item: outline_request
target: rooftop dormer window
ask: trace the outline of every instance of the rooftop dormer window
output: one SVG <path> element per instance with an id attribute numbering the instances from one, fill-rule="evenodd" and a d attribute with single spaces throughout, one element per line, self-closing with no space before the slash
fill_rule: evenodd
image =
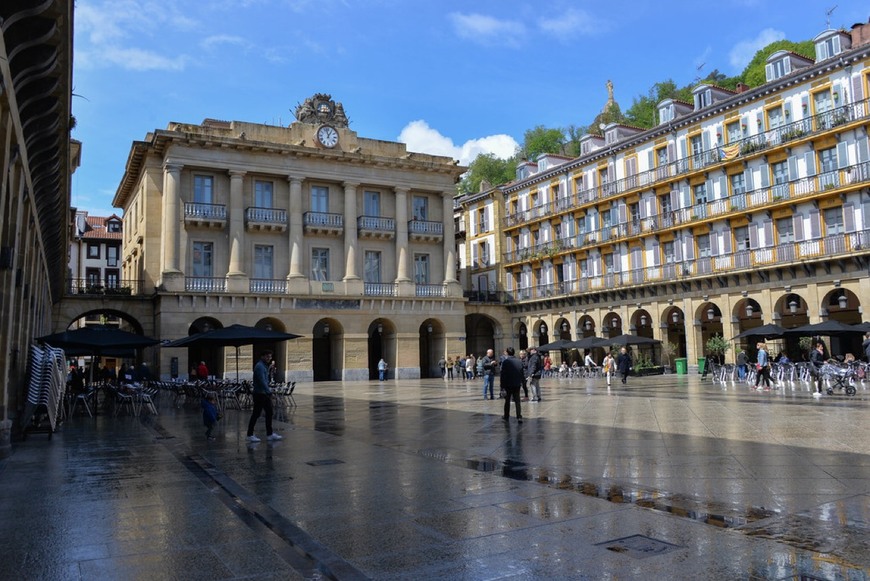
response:
<path id="1" fill-rule="evenodd" d="M 834 57 L 847 50 L 851 47 L 851 37 L 842 31 L 834 30 L 825 30 L 814 39 L 816 62 Z"/>
<path id="2" fill-rule="evenodd" d="M 106 226 L 107 230 L 107 232 L 112 232 L 114 233 L 121 232 L 121 223 L 113 220 L 114 221 L 109 221 Z"/>
<path id="3" fill-rule="evenodd" d="M 674 107 L 672 103 L 667 104 L 659 107 L 659 119 L 660 123 L 665 123 L 674 120 Z"/>
<path id="4" fill-rule="evenodd" d="M 696 93 L 694 96 L 695 106 L 695 110 L 699 110 L 708 106 L 712 104 L 712 98 L 710 89 L 706 89 Z"/>

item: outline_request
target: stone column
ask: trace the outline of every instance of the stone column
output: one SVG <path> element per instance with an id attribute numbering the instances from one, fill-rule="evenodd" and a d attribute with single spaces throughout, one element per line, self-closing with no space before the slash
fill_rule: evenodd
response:
<path id="1" fill-rule="evenodd" d="M 397 273 L 395 282 L 400 283 L 409 283 L 411 280 L 408 275 L 408 188 L 400 187 L 394 188 L 396 196 L 396 253 Z"/>
<path id="2" fill-rule="evenodd" d="M 303 236 L 304 232 L 303 223 L 303 213 L 302 186 L 304 178 L 290 174 L 287 178 L 290 185 L 289 198 L 289 223 L 288 227 L 289 237 L 289 272 L 288 279 L 305 279 L 302 269 Z"/>
<path id="3" fill-rule="evenodd" d="M 344 182 L 344 237 L 345 263 L 345 274 L 343 278 L 344 282 L 351 281 L 358 281 L 360 278 L 357 273 L 356 256 L 356 247 L 358 243 L 357 226 L 357 204 L 356 195 L 358 183 L 348 182 Z"/>
<path id="4" fill-rule="evenodd" d="M 456 251 L 455 230 L 453 206 L 453 193 L 449 192 L 442 192 L 443 212 L 443 244 L 445 267 L 445 273 L 444 278 L 445 282 L 450 283 L 458 282 L 456 276 Z"/>
<path id="5" fill-rule="evenodd" d="M 230 244 L 229 255 L 228 276 L 244 275 L 242 259 L 244 239 L 243 179 L 246 172 L 233 170 L 228 172 L 230 176 L 229 239 Z"/>
<path id="6" fill-rule="evenodd" d="M 184 287 L 184 275 L 180 268 L 179 255 L 179 249 L 180 231 L 182 218 L 179 212 L 180 202 L 180 182 L 182 165 L 173 163 L 167 161 L 164 165 L 163 202 L 162 212 L 163 216 L 163 232 L 161 285 L 168 291 L 182 291 Z"/>

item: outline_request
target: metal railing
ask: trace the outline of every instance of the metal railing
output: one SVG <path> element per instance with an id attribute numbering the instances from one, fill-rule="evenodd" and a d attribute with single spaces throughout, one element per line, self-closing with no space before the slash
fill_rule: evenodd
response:
<path id="1" fill-rule="evenodd" d="M 336 213 L 312 212 L 307 212 L 303 214 L 303 226 L 316 226 L 334 228 L 343 228 L 343 215 Z"/>
<path id="2" fill-rule="evenodd" d="M 846 233 L 840 233 L 813 239 L 710 256 L 704 256 L 677 261 L 673 260 L 661 265 L 595 275 L 581 273 L 578 279 L 520 289 L 512 292 L 507 300 L 531 300 L 609 289 L 654 283 L 670 282 L 682 279 L 723 274 L 793 263 L 797 261 L 827 259 L 852 256 L 857 252 L 870 253 L 870 229 Z"/>
<path id="3" fill-rule="evenodd" d="M 146 294 L 146 290 L 143 285 L 144 281 L 140 279 L 105 279 L 83 278 L 73 278 L 68 280 L 67 289 L 67 293 L 73 295 L 129 296 Z M 153 286 L 149 291 L 153 292 Z"/>
<path id="4" fill-rule="evenodd" d="M 568 208 L 592 203 L 636 189 L 643 188 L 679 177 L 691 171 L 696 171 L 738 157 L 754 154 L 790 141 L 812 136 L 867 117 L 870 113 L 870 99 L 865 99 L 762 132 L 723 144 L 718 144 L 714 147 L 630 176 L 576 192 Z M 556 202 L 555 206 L 552 202 L 532 209 L 505 215 L 506 226 L 513 226 L 552 214 L 552 210 L 561 211 Z M 743 134 L 748 133 L 748 129 L 743 127 Z"/>
<path id="5" fill-rule="evenodd" d="M 463 296 L 469 299 L 469 302 L 478 303 L 496 303 L 503 304 L 509 302 L 511 295 L 504 291 L 485 291 L 474 290 L 470 291 L 464 291 Z"/>

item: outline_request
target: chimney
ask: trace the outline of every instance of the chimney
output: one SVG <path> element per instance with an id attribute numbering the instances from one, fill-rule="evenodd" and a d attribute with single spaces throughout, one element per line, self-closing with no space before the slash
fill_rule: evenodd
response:
<path id="1" fill-rule="evenodd" d="M 741 93 L 745 92 L 751 88 L 747 85 L 743 83 L 737 83 L 736 88 L 735 86 L 736 93 Z"/>
<path id="2" fill-rule="evenodd" d="M 870 21 L 867 23 L 857 23 L 853 25 L 851 30 L 852 44 L 852 49 L 870 43 Z"/>

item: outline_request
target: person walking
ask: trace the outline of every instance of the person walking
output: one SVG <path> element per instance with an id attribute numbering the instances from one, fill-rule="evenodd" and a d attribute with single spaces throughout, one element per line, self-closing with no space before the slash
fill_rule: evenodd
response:
<path id="1" fill-rule="evenodd" d="M 529 401 L 529 392 L 527 382 L 528 354 L 525 350 L 521 350 L 519 358 L 522 364 L 523 378 L 522 384 L 523 396 L 522 401 Z"/>
<path id="2" fill-rule="evenodd" d="M 611 351 L 608 351 L 603 360 L 602 364 L 607 386 L 610 387 L 611 383 L 611 378 L 614 373 L 615 363 L 613 356 Z"/>
<path id="3" fill-rule="evenodd" d="M 253 376 L 253 388 L 252 392 L 253 402 L 253 410 L 248 424 L 247 441 L 255 443 L 261 439 L 254 435 L 254 429 L 259 416 L 265 412 L 267 439 L 271 441 L 283 439 L 281 435 L 273 433 L 272 426 L 273 411 L 272 394 L 269 384 L 269 365 L 273 355 L 272 351 L 266 350 L 261 353 L 260 359 L 255 366 Z"/>
<path id="4" fill-rule="evenodd" d="M 455 363 L 452 356 L 448 356 L 446 363 L 447 377 L 448 380 L 453 380 L 453 372 Z"/>
<path id="5" fill-rule="evenodd" d="M 469 354 L 465 361 L 466 380 L 472 380 L 474 377 L 474 370 L 476 362 L 473 354 Z"/>
<path id="6" fill-rule="evenodd" d="M 770 389 L 770 364 L 768 351 L 764 342 L 759 342 L 757 345 L 757 373 L 755 385 L 756 390 Z M 764 384 L 764 388 L 760 385 L 763 380 Z"/>
<path id="7" fill-rule="evenodd" d="M 483 377 L 483 396 L 486 400 L 488 391 L 490 400 L 494 399 L 494 379 L 496 371 L 497 363 L 494 357 L 494 349 L 488 349 L 485 356 L 479 360 L 479 364 Z"/>
<path id="8" fill-rule="evenodd" d="M 196 369 L 196 374 L 197 378 L 201 381 L 207 381 L 209 376 L 209 371 L 205 361 L 200 361 L 200 362 Z"/>
<path id="9" fill-rule="evenodd" d="M 522 363 L 515 355 L 515 351 L 513 347 L 507 347 L 505 350 L 505 356 L 502 361 L 500 373 L 500 388 L 505 394 L 503 421 L 509 421 L 510 415 L 510 405 L 512 398 L 515 404 L 516 414 L 518 423 L 523 423 L 519 391 L 523 381 L 523 374 Z"/>
<path id="10" fill-rule="evenodd" d="M 813 349 L 810 354 L 810 361 L 812 365 L 812 371 L 816 381 L 817 391 L 813 393 L 813 397 L 821 397 L 823 388 L 823 378 L 821 369 L 825 362 L 824 351 L 825 351 L 823 342 L 816 342 Z"/>
<path id="11" fill-rule="evenodd" d="M 446 379 L 446 372 L 447 362 L 443 355 L 441 357 L 438 362 L 438 364 L 440 375 L 442 379 Z"/>
<path id="12" fill-rule="evenodd" d="M 454 375 L 457 380 L 463 377 L 464 371 L 464 362 L 461 355 L 457 355 L 454 360 Z"/>
<path id="13" fill-rule="evenodd" d="M 542 374 L 543 368 L 542 359 L 535 346 L 529 348 L 527 371 L 527 380 L 531 390 L 531 401 L 540 403 L 541 399 L 540 386 L 539 382 Z"/>
<path id="14" fill-rule="evenodd" d="M 380 358 L 377 366 L 379 379 L 381 382 L 385 381 L 386 373 L 387 373 L 388 365 L 384 358 Z"/>
<path id="15" fill-rule="evenodd" d="M 616 361 L 616 366 L 621 376 L 622 385 L 627 383 L 627 378 L 632 368 L 632 360 L 631 356 L 628 352 L 626 347 L 621 347 L 619 355 Z"/>
<path id="16" fill-rule="evenodd" d="M 737 369 L 738 375 L 738 379 L 741 381 L 745 380 L 747 372 L 748 357 L 744 349 L 741 349 L 736 358 Z"/>

